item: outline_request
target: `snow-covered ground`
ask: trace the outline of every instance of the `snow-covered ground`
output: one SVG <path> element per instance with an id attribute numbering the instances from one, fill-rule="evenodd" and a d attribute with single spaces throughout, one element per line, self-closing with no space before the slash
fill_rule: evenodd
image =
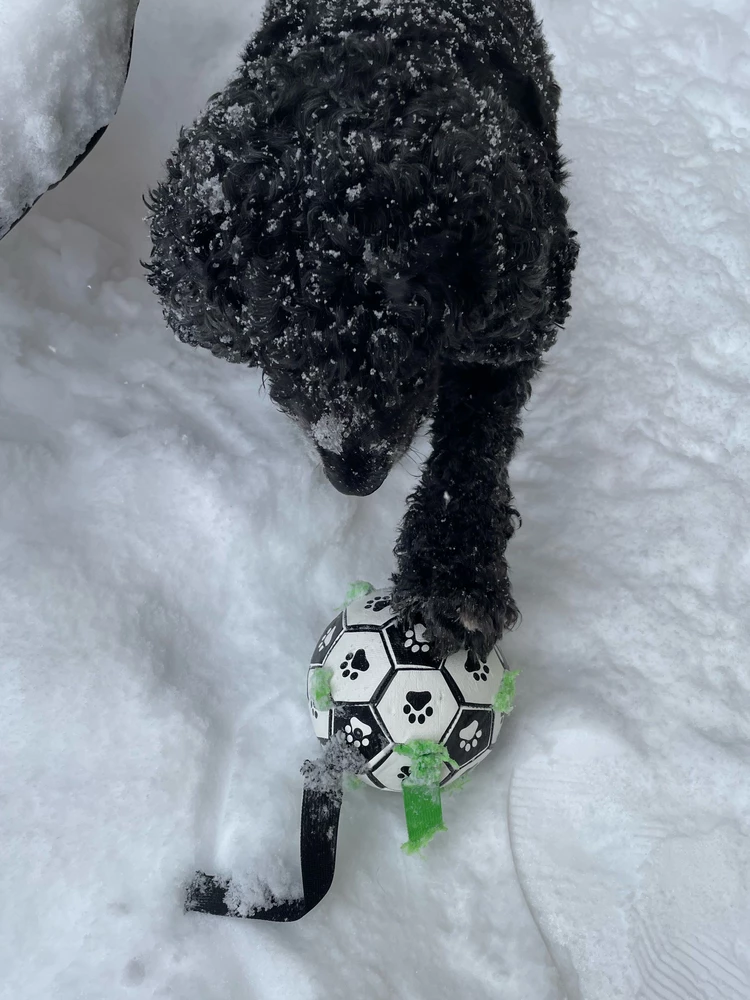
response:
<path id="1" fill-rule="evenodd" d="M 130 55 L 130 42 L 138 0 L 0 0 L 0 97 L 0 239 L 26 208 L 52 184 L 58 182 L 87 146 L 96 132 L 110 122 L 120 101 Z"/>
<path id="2" fill-rule="evenodd" d="M 571 319 L 535 392 L 512 477 L 524 522 L 509 551 L 524 624 L 503 643 L 512 666 L 523 668 L 516 708 L 493 755 L 444 806 L 448 827 L 417 860 L 402 854 L 403 816 L 398 797 L 358 789 L 344 803 L 336 881 L 327 899 L 299 925 L 271 925 L 182 914 L 180 886 L 196 865 L 257 871 L 281 886 L 296 873 L 300 761 L 315 751 L 303 686 L 309 652 L 352 579 L 386 582 L 397 524 L 426 446 L 424 439 L 375 495 L 359 500 L 334 493 L 296 429 L 264 398 L 258 375 L 179 345 L 169 335 L 137 261 L 149 253 L 140 196 L 157 178 L 177 131 L 232 71 L 242 41 L 258 23 L 261 6 L 241 0 L 141 0 L 129 83 L 116 121 L 87 161 L 0 244 L 0 996 L 26 1000 L 174 997 L 183 1000 L 391 1000 L 610 1000 L 749 1000 L 750 992 L 750 351 L 750 8 L 746 0 L 545 0 L 539 3 L 564 93 L 561 133 L 571 164 L 571 215 L 583 243 Z"/>

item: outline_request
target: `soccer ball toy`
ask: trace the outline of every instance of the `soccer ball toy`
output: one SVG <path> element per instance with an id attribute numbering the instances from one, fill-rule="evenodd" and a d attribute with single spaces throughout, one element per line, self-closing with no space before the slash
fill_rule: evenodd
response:
<path id="1" fill-rule="evenodd" d="M 410 760 L 397 749 L 418 740 L 429 741 L 445 748 L 450 759 L 442 762 L 440 785 L 450 785 L 474 767 L 488 754 L 497 739 L 504 714 L 502 693 L 508 688 L 511 675 L 497 646 L 483 662 L 470 650 L 462 650 L 440 660 L 431 650 L 430 637 L 423 626 L 406 627 L 393 613 L 388 590 L 378 590 L 350 602 L 324 631 L 314 651 L 308 674 L 308 699 L 315 733 L 323 743 L 340 731 L 347 742 L 357 748 L 368 761 L 363 777 L 371 787 L 398 792 L 411 773 Z"/>
<path id="2" fill-rule="evenodd" d="M 259 899 L 245 900 L 242 881 L 198 871 L 188 887 L 185 908 L 199 912 L 285 922 L 300 919 L 324 898 L 333 881 L 344 774 L 354 772 L 375 788 L 402 792 L 409 840 L 402 846 L 410 853 L 423 847 L 443 825 L 440 788 L 458 782 L 489 753 L 497 738 L 502 720 L 512 710 L 516 673 L 509 670 L 497 646 L 484 661 L 467 648 L 443 659 L 436 656 L 426 629 L 420 625 L 408 626 L 399 620 L 390 604 L 390 593 L 360 582 L 351 586 L 344 608 L 324 632 L 316 646 L 308 672 L 307 689 L 314 730 L 325 748 L 321 760 L 305 762 L 302 771 L 305 779 L 300 824 L 300 852 L 303 892 L 299 898 L 278 899 L 266 885 Z"/>

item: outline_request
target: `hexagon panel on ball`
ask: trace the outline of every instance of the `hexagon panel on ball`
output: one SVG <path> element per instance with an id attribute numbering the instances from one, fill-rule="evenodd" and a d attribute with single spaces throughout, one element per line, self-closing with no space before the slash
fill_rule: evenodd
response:
<path id="1" fill-rule="evenodd" d="M 325 666 L 333 670 L 331 681 L 331 694 L 334 702 L 366 702 L 370 700 L 393 668 L 380 631 L 344 631 L 338 638 L 330 650 L 326 658 Z"/>
<path id="2" fill-rule="evenodd" d="M 471 762 L 490 747 L 495 713 L 492 708 L 462 708 L 444 742 L 452 759 L 462 768 Z"/>
<path id="3" fill-rule="evenodd" d="M 439 669 L 428 670 L 416 668 L 397 670 L 378 699 L 376 707 L 390 736 L 396 743 L 405 743 L 417 738 L 439 742 L 450 726 L 458 710 L 458 704 L 445 679 Z"/>
<path id="4" fill-rule="evenodd" d="M 397 669 L 404 667 L 422 667 L 434 668 L 438 667 L 441 661 L 434 653 L 429 635 L 424 626 L 420 624 L 411 627 L 396 619 L 385 628 L 386 643 L 390 650 Z"/>
<path id="5" fill-rule="evenodd" d="M 411 775 L 412 765 L 411 759 L 394 750 L 387 750 L 382 760 L 375 763 L 368 770 L 368 776 L 378 788 L 394 791 L 401 791 L 402 782 Z M 444 762 L 441 766 L 440 783 L 451 777 L 452 772 Z"/>
<path id="6" fill-rule="evenodd" d="M 314 672 L 320 668 L 312 667 L 308 672 L 308 679 L 307 692 L 309 707 L 313 725 L 314 732 L 318 739 L 324 742 L 330 738 L 331 730 L 332 710 L 318 709 L 312 696 L 312 685 Z"/>
<path id="7" fill-rule="evenodd" d="M 354 628 L 360 626 L 379 628 L 387 624 L 396 615 L 390 606 L 391 591 L 384 589 L 370 592 L 366 597 L 360 598 L 350 603 L 345 610 L 345 619 L 347 628 Z"/>
<path id="8" fill-rule="evenodd" d="M 336 707 L 333 712 L 332 735 L 342 731 L 347 744 L 353 746 L 369 761 L 381 753 L 390 741 L 382 728 L 371 707 L 367 705 L 342 705 Z"/>
<path id="9" fill-rule="evenodd" d="M 342 611 L 328 626 L 321 636 L 317 644 L 311 660 L 312 666 L 319 666 L 323 664 L 333 644 L 344 630 L 344 612 Z"/>
<path id="10" fill-rule="evenodd" d="M 486 662 L 479 659 L 473 650 L 462 649 L 446 658 L 443 668 L 450 674 L 459 689 L 466 704 L 491 705 L 502 681 L 504 670 L 503 662 L 495 648 L 491 651 Z"/>

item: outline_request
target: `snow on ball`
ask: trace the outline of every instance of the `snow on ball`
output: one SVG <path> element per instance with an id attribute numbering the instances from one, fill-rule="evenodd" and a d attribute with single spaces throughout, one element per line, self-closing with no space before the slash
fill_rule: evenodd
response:
<path id="1" fill-rule="evenodd" d="M 399 622 L 390 604 L 390 591 L 380 589 L 353 601 L 327 626 L 315 648 L 308 673 L 308 696 L 315 734 L 323 743 L 342 731 L 347 742 L 358 748 L 368 762 L 364 777 L 375 788 L 397 791 L 410 772 L 410 758 L 396 751 L 397 745 L 424 738 L 444 745 L 457 767 L 444 763 L 440 784 L 447 785 L 475 766 L 489 752 L 497 737 L 504 714 L 493 706 L 506 678 L 513 679 L 497 646 L 485 662 L 466 648 L 441 660 L 433 653 L 428 632 L 420 625 L 409 627 Z"/>

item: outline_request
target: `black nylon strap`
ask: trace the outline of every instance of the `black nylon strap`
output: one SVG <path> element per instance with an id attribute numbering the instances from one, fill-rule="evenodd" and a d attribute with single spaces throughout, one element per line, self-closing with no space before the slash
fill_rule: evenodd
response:
<path id="1" fill-rule="evenodd" d="M 343 753 L 329 745 L 323 761 L 306 761 L 302 769 L 304 780 L 301 814 L 300 853 L 303 893 L 302 899 L 279 900 L 267 889 L 264 895 L 268 902 L 245 911 L 247 907 L 234 901 L 230 879 L 197 872 L 187 889 L 185 910 L 224 916 L 230 916 L 279 922 L 296 921 L 308 913 L 326 896 L 334 877 L 339 819 L 342 802 L 344 772 L 360 772 L 364 763 L 359 754 Z"/>

